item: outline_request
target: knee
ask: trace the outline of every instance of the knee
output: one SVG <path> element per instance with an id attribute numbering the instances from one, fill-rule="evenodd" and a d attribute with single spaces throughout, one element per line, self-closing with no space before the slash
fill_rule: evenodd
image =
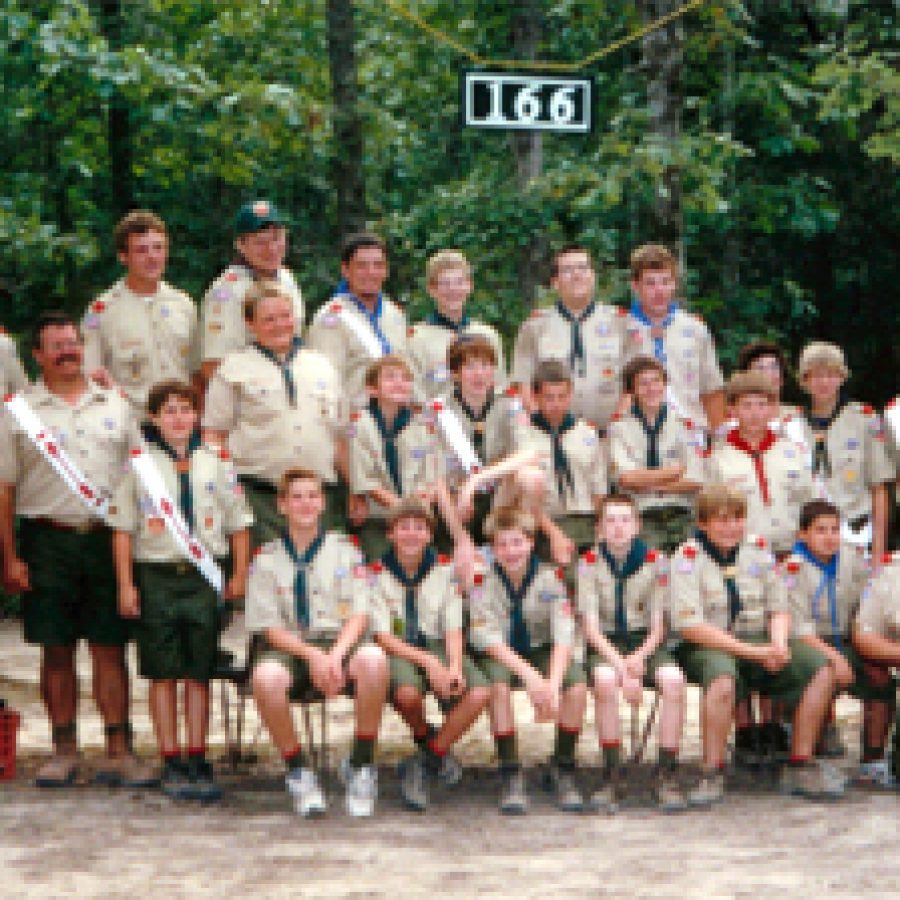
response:
<path id="1" fill-rule="evenodd" d="M 511 698 L 511 692 L 509 684 L 502 682 L 496 682 L 490 686 L 490 699 L 493 704 L 498 704 L 509 703 Z"/>
<path id="2" fill-rule="evenodd" d="M 594 687 L 595 695 L 598 700 L 610 701 L 617 699 L 618 683 L 618 678 L 614 669 L 611 666 L 599 665 L 593 669 Z"/>
<path id="3" fill-rule="evenodd" d="M 68 646 L 48 646 L 43 648 L 42 661 L 45 669 L 56 670 L 62 670 L 74 668 L 74 647 Z"/>
<path id="4" fill-rule="evenodd" d="M 564 689 L 563 694 L 566 699 L 573 703 L 582 703 L 586 699 L 587 691 L 587 685 L 583 682 L 578 682 Z"/>
<path id="5" fill-rule="evenodd" d="M 477 686 L 469 689 L 468 694 L 471 703 L 478 708 L 484 708 L 489 702 L 491 698 L 491 692 L 489 687 L 485 686 Z"/>
<path id="6" fill-rule="evenodd" d="M 726 676 L 721 676 L 713 680 L 713 681 L 707 688 L 705 694 L 705 699 L 708 707 L 717 709 L 718 711 L 733 710 L 735 703 L 735 684 L 733 678 Z"/>
<path id="7" fill-rule="evenodd" d="M 286 697 L 290 684 L 290 675 L 280 664 L 270 661 L 264 661 L 255 667 L 252 674 L 252 685 L 254 697 L 269 699 Z"/>
<path id="8" fill-rule="evenodd" d="M 372 679 L 386 678 L 388 671 L 387 657 L 381 648 L 373 644 L 366 644 L 358 649 L 354 655 L 353 664 L 357 674 Z"/>
<path id="9" fill-rule="evenodd" d="M 393 700 L 395 705 L 399 708 L 406 709 L 418 707 L 422 702 L 422 695 L 417 688 L 410 685 L 400 685 L 393 691 Z"/>
<path id="10" fill-rule="evenodd" d="M 656 680 L 661 695 L 664 700 L 671 701 L 677 701 L 683 697 L 685 683 L 683 674 L 680 669 L 675 666 L 664 666 L 658 670 Z"/>

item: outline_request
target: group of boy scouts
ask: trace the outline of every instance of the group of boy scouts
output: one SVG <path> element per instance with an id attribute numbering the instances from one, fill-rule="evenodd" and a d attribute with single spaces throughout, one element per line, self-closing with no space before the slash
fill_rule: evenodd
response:
<path id="1" fill-rule="evenodd" d="M 352 747 L 340 766 L 350 816 L 372 816 L 377 796 L 376 740 L 386 702 L 408 725 L 416 750 L 401 764 L 401 798 L 412 809 L 425 810 L 434 780 L 454 785 L 463 775 L 452 748 L 487 709 L 501 775 L 500 810 L 524 814 L 528 801 L 511 690 L 524 687 L 537 721 L 555 725 L 555 746 L 540 779 L 564 811 L 615 811 L 625 795 L 619 699 L 639 707 L 646 687 L 658 692 L 659 730 L 656 794 L 661 810 L 673 811 L 720 801 L 731 729 L 736 760 L 780 760 L 782 790 L 812 799 L 841 796 L 846 779 L 826 758 L 844 752 L 834 724 L 834 697 L 846 691 L 863 701 L 862 760 L 853 778 L 874 787 L 896 788 L 900 771 L 893 668 L 900 665 L 900 554 L 888 552 L 889 488 L 897 476 L 899 410 L 891 403 L 883 415 L 845 395 L 848 367 L 839 346 L 816 341 L 804 347 L 795 369 L 805 406 L 781 403 L 789 366 L 779 346 L 760 340 L 743 348 L 735 374 L 724 381 L 710 329 L 678 302 L 678 261 L 661 245 L 640 246 L 631 256 L 632 306 L 624 310 L 598 301 L 592 255 L 576 244 L 555 252 L 550 281 L 556 303 L 534 311 L 517 333 L 508 372 L 498 331 L 465 311 L 474 278 L 464 254 L 446 249 L 429 258 L 425 280 L 435 308 L 418 324 L 382 292 L 389 272 L 387 245 L 370 232 L 349 236 L 342 249 L 340 283 L 307 325 L 301 288 L 285 266 L 288 222 L 270 201 L 243 205 L 235 221 L 234 258 L 199 304 L 163 280 L 170 240 L 164 221 L 148 211 L 131 212 L 115 227 L 115 250 L 126 273 L 76 321 L 62 311 L 41 313 L 29 345 L 40 376 L 28 382 L 10 337 L 0 337 L 0 545 L 4 588 L 23 595 L 24 639 L 41 647 L 41 691 L 52 729 L 53 755 L 36 773 L 41 787 L 72 785 L 82 764 L 77 748 L 75 648 L 85 638 L 93 661 L 93 695 L 105 725 L 106 753 L 95 774 L 102 784 L 159 787 L 172 798 L 210 802 L 222 795 L 205 752 L 222 605 L 243 603 L 252 642 L 252 691 L 260 716 L 286 766 L 286 787 L 300 816 L 324 814 L 327 800 L 293 723 L 292 697 L 351 695 L 356 719 Z M 132 752 L 126 643 L 135 639 L 162 763 L 152 767 Z M 679 765 L 686 682 L 702 687 L 702 769 L 690 780 Z M 592 693 L 602 778 L 589 799 L 580 788 L 575 752 Z M 437 725 L 425 713 L 429 691 L 443 714 Z"/>

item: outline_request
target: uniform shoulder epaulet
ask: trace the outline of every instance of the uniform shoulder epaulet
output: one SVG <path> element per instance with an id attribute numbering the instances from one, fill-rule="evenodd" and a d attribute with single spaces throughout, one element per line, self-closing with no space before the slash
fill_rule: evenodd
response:
<path id="1" fill-rule="evenodd" d="M 765 537 L 761 535 L 750 533 L 747 537 L 747 542 L 756 548 L 764 550 L 768 550 L 768 543 Z"/>
<path id="2" fill-rule="evenodd" d="M 520 397 L 520 388 L 518 384 L 509 384 L 503 392 L 503 396 L 510 398 Z"/>
<path id="3" fill-rule="evenodd" d="M 422 323 L 418 323 L 416 324 L 408 325 L 406 331 L 407 337 L 412 337 L 416 335 L 418 324 Z"/>
<path id="4" fill-rule="evenodd" d="M 383 564 L 379 559 L 369 563 L 368 569 L 374 574 L 380 574 L 383 570 Z"/>
<path id="5" fill-rule="evenodd" d="M 221 446 L 218 450 L 218 456 L 221 461 L 226 462 L 231 460 L 231 456 L 228 450 Z"/>
<path id="6" fill-rule="evenodd" d="M 692 538 L 683 544 L 678 549 L 678 554 L 683 557 L 688 559 L 692 559 L 696 558 L 698 551 L 698 545 Z"/>
<path id="7" fill-rule="evenodd" d="M 650 564 L 654 564 L 658 562 L 661 556 L 660 552 L 655 549 L 649 549 L 646 554 L 645 558 L 645 562 Z"/>
<path id="8" fill-rule="evenodd" d="M 900 562 L 900 551 L 895 551 L 891 552 L 887 552 L 883 554 L 880 561 L 882 566 L 889 566 Z"/>
<path id="9" fill-rule="evenodd" d="M 452 564 L 453 560 L 450 555 L 441 553 L 437 557 L 437 563 L 442 566 L 447 566 Z"/>
<path id="10" fill-rule="evenodd" d="M 596 564 L 598 559 L 598 555 L 593 549 L 587 549 L 581 552 L 580 558 L 585 564 L 592 565 Z"/>
<path id="11" fill-rule="evenodd" d="M 532 320 L 542 318 L 546 315 L 548 309 L 538 307 L 531 310 L 527 319 Z"/>
<path id="12" fill-rule="evenodd" d="M 626 318 L 630 312 L 626 308 L 619 306 L 615 306 L 615 315 L 621 318 Z"/>
<path id="13" fill-rule="evenodd" d="M 98 315 L 102 314 L 107 308 L 107 302 L 101 299 L 97 299 L 91 304 L 90 311 L 95 314 Z"/>

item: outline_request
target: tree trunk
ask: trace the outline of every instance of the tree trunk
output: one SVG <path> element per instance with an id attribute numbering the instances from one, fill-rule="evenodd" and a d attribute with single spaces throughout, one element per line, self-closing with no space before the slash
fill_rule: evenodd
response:
<path id="1" fill-rule="evenodd" d="M 132 177 L 132 143 L 128 103 L 119 90 L 114 90 L 110 98 L 107 125 L 107 135 L 110 163 L 112 206 L 117 219 L 133 208 Z M 120 51 L 123 46 L 124 17 L 120 0 L 102 0 L 100 7 L 100 28 L 112 51 Z"/>
<path id="2" fill-rule="evenodd" d="M 538 0 L 520 0 L 511 16 L 511 35 L 516 59 L 535 59 L 543 32 L 542 5 Z M 520 192 L 527 192 L 532 181 L 541 174 L 543 166 L 543 141 L 541 132 L 514 132 L 510 136 L 516 163 L 516 180 Z M 519 279 L 521 294 L 529 305 L 534 303 L 542 278 L 548 250 L 546 236 L 542 231 L 531 234 L 520 252 Z"/>
<path id="3" fill-rule="evenodd" d="M 647 76 L 647 93 L 650 122 L 650 139 L 660 147 L 671 150 L 679 137 L 681 128 L 683 45 L 684 36 L 680 18 L 663 27 L 653 31 L 642 39 L 642 60 Z M 657 186 L 654 214 L 655 233 L 651 238 L 675 247 L 681 257 L 683 250 L 683 226 L 680 173 L 676 165 L 671 164 L 666 166 Z M 673 11 L 681 5 L 680 0 L 641 0 L 640 7 L 645 22 L 653 21 Z"/>
<path id="4" fill-rule="evenodd" d="M 358 107 L 357 68 L 352 0 L 327 0 L 326 16 L 328 53 L 332 87 L 334 152 L 331 164 L 332 180 L 337 199 L 337 228 L 340 238 L 364 228 L 366 223 L 366 205 L 363 172 L 363 127 Z"/>

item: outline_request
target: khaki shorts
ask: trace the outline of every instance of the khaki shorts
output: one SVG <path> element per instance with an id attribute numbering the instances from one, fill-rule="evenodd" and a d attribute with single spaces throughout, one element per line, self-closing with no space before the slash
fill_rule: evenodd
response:
<path id="1" fill-rule="evenodd" d="M 644 685 L 649 688 L 657 688 L 655 677 L 657 669 L 664 666 L 679 666 L 672 654 L 663 642 L 646 661 L 645 668 Z M 639 629 L 628 633 L 624 638 L 613 633 L 607 633 L 606 637 L 621 654 L 628 655 L 635 651 L 646 641 L 647 631 Z M 608 665 L 607 661 L 593 648 L 588 648 L 585 666 L 589 682 L 592 682 L 592 675 L 595 668 L 599 665 Z"/>
<path id="2" fill-rule="evenodd" d="M 490 684 L 504 683 L 516 688 L 522 685 L 512 671 L 486 653 L 475 654 L 474 661 L 480 667 Z M 537 648 L 533 648 L 526 658 L 530 664 L 546 677 L 548 673 L 553 649 L 552 645 L 547 645 Z M 582 664 L 571 658 L 568 667 L 564 675 L 562 687 L 567 689 L 577 684 L 586 683 L 586 674 Z"/>
<path id="3" fill-rule="evenodd" d="M 396 656 L 389 656 L 390 674 L 390 693 L 392 697 L 398 687 L 414 687 L 422 697 L 431 690 L 425 670 L 407 660 Z M 489 683 L 483 672 L 468 654 L 464 653 L 462 663 L 462 670 L 467 690 L 478 687 L 488 687 Z M 428 640 L 425 650 L 439 658 L 445 666 L 447 661 L 444 642 L 439 640 Z M 439 704 L 444 711 L 453 708 L 461 697 L 445 699 L 438 698 Z"/>

